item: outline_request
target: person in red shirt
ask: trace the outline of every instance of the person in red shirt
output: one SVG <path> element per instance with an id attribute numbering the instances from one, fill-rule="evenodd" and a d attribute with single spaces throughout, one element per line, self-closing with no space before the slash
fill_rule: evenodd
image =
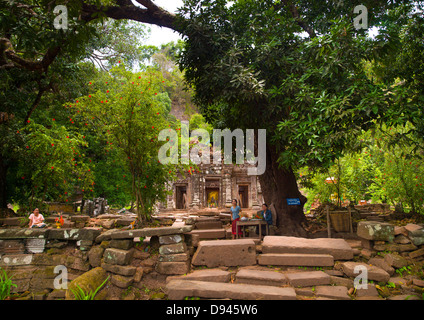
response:
<path id="1" fill-rule="evenodd" d="M 29 217 L 30 222 L 29 223 L 29 228 L 41 228 L 46 227 L 46 224 L 44 223 L 44 219 L 43 215 L 39 213 L 39 209 L 37 207 Z"/>

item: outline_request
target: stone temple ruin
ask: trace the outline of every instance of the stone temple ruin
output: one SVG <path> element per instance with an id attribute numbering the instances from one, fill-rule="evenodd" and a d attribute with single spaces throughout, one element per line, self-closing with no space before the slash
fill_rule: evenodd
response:
<path id="1" fill-rule="evenodd" d="M 227 208 L 231 206 L 232 199 L 237 199 L 243 208 L 259 210 L 263 202 L 263 198 L 258 177 L 253 175 L 249 176 L 246 169 L 251 165 L 245 164 L 238 165 L 230 164 L 223 164 L 219 165 L 211 163 L 212 164 L 199 164 L 199 173 L 188 174 L 184 178 L 181 174 L 178 180 L 169 184 L 168 189 L 173 193 L 167 197 L 167 201 L 159 205 L 160 212 L 172 211 L 181 209 L 192 211 L 207 208 Z"/>

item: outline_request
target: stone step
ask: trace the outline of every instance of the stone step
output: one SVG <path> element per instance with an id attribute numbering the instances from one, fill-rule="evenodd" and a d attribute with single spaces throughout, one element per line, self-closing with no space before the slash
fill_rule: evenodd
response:
<path id="1" fill-rule="evenodd" d="M 296 293 L 293 287 L 278 287 L 259 285 L 255 285 L 235 283 L 210 282 L 186 280 L 171 280 L 166 286 L 168 294 L 168 298 L 171 300 L 181 300 L 187 297 L 196 297 L 210 299 L 224 299 L 247 300 L 255 300 L 259 299 L 264 300 L 296 300 Z"/>
<path id="2" fill-rule="evenodd" d="M 173 280 L 193 280 L 197 281 L 220 282 L 230 282 L 231 277 L 231 273 L 227 271 L 219 269 L 202 269 L 200 270 L 196 270 L 191 273 L 188 274 L 183 276 L 168 276 L 166 280 L 167 283 Z"/>
<path id="3" fill-rule="evenodd" d="M 282 236 L 266 236 L 263 241 L 262 252 L 265 254 L 295 253 L 300 254 L 328 254 L 333 256 L 335 260 L 348 260 L 353 259 L 353 250 L 344 239 L 322 238 L 310 239 L 306 238 Z"/>
<path id="4" fill-rule="evenodd" d="M 192 264 L 196 266 L 204 265 L 210 268 L 221 266 L 231 267 L 232 266 L 247 266 L 256 264 L 256 248 L 253 240 L 245 239 L 238 239 L 236 240 L 214 240 L 200 241 L 197 249 L 192 259 Z"/>
<path id="5" fill-rule="evenodd" d="M 334 266 L 334 259 L 332 255 L 326 254 L 310 254 L 288 253 L 266 253 L 258 255 L 258 264 L 263 265 L 293 266 L 317 266 L 315 267 Z"/>
<path id="6" fill-rule="evenodd" d="M 190 234 L 196 234 L 199 236 L 199 240 L 201 240 L 206 239 L 204 240 L 211 239 L 225 239 L 226 237 L 226 230 L 224 229 L 195 229 L 190 232 Z"/>
<path id="7" fill-rule="evenodd" d="M 305 272 L 286 273 L 286 276 L 291 286 L 296 287 L 305 287 L 321 285 L 329 285 L 331 282 L 331 276 L 322 271 L 307 271 Z"/>
<path id="8" fill-rule="evenodd" d="M 287 284 L 287 279 L 285 275 L 279 272 L 273 271 L 260 270 L 248 269 L 242 269 L 237 272 L 235 282 L 240 283 L 256 285 L 277 286 L 281 286 Z"/>

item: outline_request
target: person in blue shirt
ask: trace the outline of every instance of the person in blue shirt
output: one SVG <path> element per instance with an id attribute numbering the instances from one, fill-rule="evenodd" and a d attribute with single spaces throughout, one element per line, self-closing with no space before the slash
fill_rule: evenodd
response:
<path id="1" fill-rule="evenodd" d="M 254 217 L 260 219 L 261 219 L 266 221 L 269 226 L 272 225 L 272 213 L 268 208 L 268 206 L 265 202 L 262 206 L 262 211 L 261 211 Z M 262 234 L 265 234 L 266 229 L 265 231 L 266 226 L 264 225 L 262 225 Z M 257 227 L 256 232 L 256 234 L 259 234 L 259 231 Z"/>
<path id="2" fill-rule="evenodd" d="M 242 235 L 241 228 L 242 227 L 238 227 L 236 231 L 236 224 L 240 219 L 239 213 L 241 212 L 241 207 L 237 205 L 237 201 L 238 200 L 234 199 L 232 201 L 232 207 L 230 208 L 231 212 L 232 230 L 232 239 L 236 239 L 235 238 L 237 234 Z"/>

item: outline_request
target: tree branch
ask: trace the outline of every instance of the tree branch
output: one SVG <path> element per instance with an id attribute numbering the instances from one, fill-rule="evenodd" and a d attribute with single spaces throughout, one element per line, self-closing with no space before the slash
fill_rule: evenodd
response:
<path id="1" fill-rule="evenodd" d="M 316 34 L 314 30 L 307 24 L 301 19 L 299 12 L 295 5 L 289 0 L 283 0 L 283 3 L 288 7 L 290 12 L 292 16 L 296 22 L 303 30 L 309 34 L 310 38 L 315 38 L 316 36 Z"/>
<path id="2" fill-rule="evenodd" d="M 128 19 L 144 23 L 153 24 L 162 27 L 166 27 L 181 33 L 183 32 L 177 25 L 177 16 L 156 5 L 150 0 L 135 0 L 140 4 L 146 8 L 143 8 L 136 6 L 129 0 L 118 0 L 116 6 L 111 6 L 109 7 L 92 5 L 84 3 L 82 5 L 82 11 L 81 18 L 85 21 L 90 21 L 96 18 L 95 14 L 100 12 L 104 13 L 107 17 L 118 20 L 121 19 Z"/>

